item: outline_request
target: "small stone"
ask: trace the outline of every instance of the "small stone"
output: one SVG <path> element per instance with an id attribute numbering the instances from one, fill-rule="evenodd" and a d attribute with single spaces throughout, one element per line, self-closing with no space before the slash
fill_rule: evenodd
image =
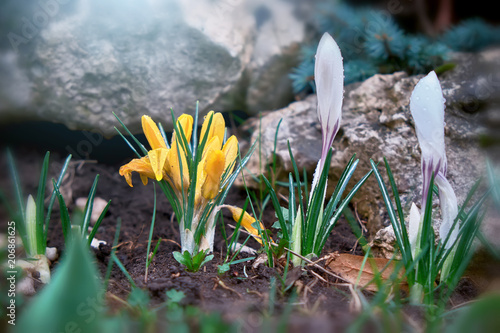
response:
<path id="1" fill-rule="evenodd" d="M 108 203 L 109 202 L 99 197 L 95 197 L 94 199 L 93 208 L 90 220 L 90 226 L 93 226 L 97 221 Z M 84 211 L 88 198 L 84 197 L 80 197 L 75 200 L 75 206 L 82 211 Z"/>
<path id="2" fill-rule="evenodd" d="M 57 260 L 58 256 L 58 252 L 56 247 L 47 247 L 46 250 L 45 256 L 48 257 L 46 258 L 52 262 L 56 260 Z"/>

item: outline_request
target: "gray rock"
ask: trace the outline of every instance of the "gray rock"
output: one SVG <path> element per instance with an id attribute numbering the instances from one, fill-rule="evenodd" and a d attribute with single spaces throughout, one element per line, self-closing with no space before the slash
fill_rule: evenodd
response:
<path id="1" fill-rule="evenodd" d="M 178 117 L 182 113 L 193 113 L 198 99 L 202 116 L 211 109 L 232 110 L 236 109 L 251 110 L 282 107 L 291 101 L 291 86 L 287 76 L 294 63 L 290 60 L 298 50 L 296 44 L 304 38 L 304 24 L 293 15 L 293 5 L 286 0 L 278 1 L 268 4 L 264 1 L 247 2 L 240 0 L 166 1 L 151 1 L 133 4 L 116 1 L 79 0 L 70 4 L 61 0 L 47 0 L 56 6 L 48 9 L 36 4 L 29 13 L 20 14 L 18 25 L 8 27 L 10 47 L 0 46 L 0 73 L 5 74 L 0 81 L 0 121 L 41 119 L 62 123 L 73 129 L 95 130 L 106 136 L 114 135 L 117 122 L 111 112 L 116 113 L 133 132 L 140 131 L 140 115 L 149 114 L 167 129 L 172 129 L 170 107 Z M 269 94 L 270 86 L 276 89 L 273 94 Z M 45 14 L 46 21 L 38 21 Z M 293 25 L 293 29 L 284 29 L 288 25 Z"/>
<path id="2" fill-rule="evenodd" d="M 422 185 L 420 162 L 420 151 L 409 107 L 409 99 L 414 86 L 422 76 L 409 76 L 401 71 L 390 75 L 376 75 L 363 82 L 350 85 L 345 88 L 342 124 L 333 145 L 335 150 L 330 169 L 329 191 L 332 191 L 344 167 L 355 152 L 360 161 L 348 190 L 365 174 L 370 170 L 370 159 L 380 163 L 379 168 L 384 175 L 383 157 L 387 158 L 397 182 L 404 210 L 408 213 L 411 202 L 420 203 Z M 448 164 L 448 177 L 461 203 L 474 182 L 484 173 L 486 153 L 479 147 L 479 136 L 485 132 L 480 115 L 484 105 L 491 105 L 490 99 L 481 100 L 477 94 L 462 94 L 472 82 L 481 82 L 481 77 L 490 73 L 472 70 L 469 63 L 460 59 L 471 59 L 466 55 L 457 56 L 458 67 L 440 77 L 446 102 L 445 135 Z M 256 151 L 248 163 L 248 170 L 256 175 L 262 172 L 269 177 L 268 166 L 272 164 L 273 145 L 277 124 L 281 122 L 276 144 L 278 167 L 275 177 L 281 180 L 286 179 L 292 168 L 287 147 L 288 140 L 300 169 L 306 168 L 311 179 L 321 152 L 321 134 L 316 112 L 316 97 L 312 95 L 283 109 L 263 115 L 262 119 L 250 120 L 244 127 L 253 133 L 250 141 L 261 140 L 262 144 Z M 372 237 L 380 229 L 389 223 L 385 207 L 375 178 L 371 177 L 359 191 L 352 202 L 362 218 L 368 220 L 368 228 Z M 489 61 L 498 61 L 498 56 L 488 60 L 485 54 L 476 54 L 477 63 L 484 65 Z M 473 110 L 465 108 L 472 102 L 482 106 Z M 248 185 L 257 186 L 249 177 L 245 178 Z"/>

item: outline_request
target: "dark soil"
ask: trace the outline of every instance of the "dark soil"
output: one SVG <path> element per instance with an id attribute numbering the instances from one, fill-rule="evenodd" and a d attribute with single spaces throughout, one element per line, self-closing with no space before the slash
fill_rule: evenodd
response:
<path id="1" fill-rule="evenodd" d="M 151 299 L 151 307 L 157 306 L 166 300 L 166 291 L 173 289 L 184 292 L 186 296 L 181 304 L 197 306 L 206 312 L 219 312 L 226 321 L 239 323 L 244 331 L 255 331 L 267 317 L 279 321 L 286 309 L 292 307 L 294 314 L 287 318 L 288 331 L 316 330 L 325 331 L 344 330 L 355 317 L 349 310 L 351 297 L 347 287 L 334 285 L 339 282 L 317 269 L 309 267 L 300 272 L 289 272 L 288 278 L 296 279 L 294 288 L 282 293 L 283 266 L 278 262 L 275 269 L 269 267 L 264 263 L 253 269 L 253 261 L 232 265 L 230 271 L 222 275 L 217 275 L 217 266 L 222 264 L 226 254 L 224 242 L 220 231 L 221 225 L 217 226 L 214 259 L 196 273 L 186 272 L 172 256 L 172 251 L 180 251 L 177 221 L 172 221 L 172 210 L 162 192 L 158 189 L 156 220 L 153 238 L 153 247 L 159 238 L 163 240 L 149 270 L 148 281 L 144 281 L 148 234 L 153 212 L 153 184 L 143 186 L 138 176 L 133 178 L 135 188 L 130 188 L 118 173 L 120 163 L 106 164 L 87 161 L 73 161 L 71 167 L 72 178 L 64 184 L 64 188 L 72 193 L 72 198 L 86 197 L 96 174 L 100 175 L 96 195 L 111 202 L 111 206 L 96 236 L 100 240 L 104 240 L 109 245 L 101 245 L 99 250 L 94 250 L 96 264 L 104 277 L 110 256 L 111 247 L 117 226 L 117 220 L 121 217 L 121 229 L 116 253 L 137 285 L 147 291 Z M 25 194 L 35 194 L 43 155 L 38 151 L 21 148 L 14 151 Z M 324 255 L 335 251 L 363 254 L 348 224 L 342 218 L 334 229 L 324 249 Z M 109 304 L 112 310 L 117 310 L 123 306 L 117 299 L 126 300 L 131 288 L 130 283 L 120 269 L 114 265 L 108 287 Z M 56 206 L 53 213 L 47 246 L 56 246 L 60 252 L 64 252 L 64 241 L 60 227 L 58 207 Z M 242 206 L 246 198 L 246 191 L 234 188 L 226 200 L 227 204 Z M 56 153 L 51 155 L 50 178 L 56 177 L 66 156 Z M 477 296 L 477 291 L 470 284 L 465 283 L 457 299 L 459 303 Z M 263 223 L 267 229 L 275 222 L 273 209 L 264 211 Z M 11 189 L 9 177 L 2 177 L 0 184 L 1 189 Z M 274 278 L 276 282 L 276 294 L 270 298 L 271 282 Z M 224 222 L 234 224 L 230 214 L 224 213 Z M 290 304 L 291 290 L 298 290 L 298 296 Z M 2 208 L 0 215 L 2 221 L 9 220 L 6 211 Z M 248 245 L 258 250 L 259 244 L 251 239 Z M 0 166 L 5 170 L 5 155 L 1 154 Z M 68 200 L 70 211 L 75 208 Z M 225 226 L 227 234 L 231 233 L 231 229 Z"/>

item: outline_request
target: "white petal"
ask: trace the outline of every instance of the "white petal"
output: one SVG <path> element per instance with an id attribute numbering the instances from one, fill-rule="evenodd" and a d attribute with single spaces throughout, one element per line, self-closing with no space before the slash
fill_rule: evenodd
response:
<path id="1" fill-rule="evenodd" d="M 459 230 L 459 226 L 457 223 L 452 231 L 451 228 L 453 225 L 454 221 L 458 214 L 458 208 L 457 199 L 454 191 L 450 184 L 447 180 L 442 174 L 438 174 L 438 175 L 435 179 L 436 184 L 439 188 L 439 195 L 441 208 L 442 222 L 440 229 L 440 239 L 444 242 L 448 234 L 451 232 L 451 234 L 445 248 L 448 249 L 455 241 L 458 235 Z"/>
<path id="2" fill-rule="evenodd" d="M 444 100 L 440 83 L 434 71 L 431 71 L 428 75 L 420 80 L 415 87 L 410 98 L 410 109 L 415 122 L 417 136 L 422 152 L 422 158 L 428 161 L 432 161 L 435 166 L 441 160 L 441 170 L 446 170 L 446 161 L 444 137 L 444 108 L 445 110 Z"/>
<path id="3" fill-rule="evenodd" d="M 417 242 L 421 227 L 420 228 L 421 222 L 421 218 L 420 213 L 417 207 L 413 202 L 410 210 L 408 231 L 412 254 L 412 255 L 415 260 L 415 251 L 417 244 Z"/>
<path id="4" fill-rule="evenodd" d="M 340 50 L 333 38 L 326 32 L 320 40 L 317 50 L 315 64 L 315 69 L 314 73 L 318 103 L 318 117 L 321 123 L 323 132 L 324 139 L 329 139 L 336 134 L 333 133 L 336 123 L 340 122 L 342 105 L 344 81 L 343 66 L 342 58 Z"/>

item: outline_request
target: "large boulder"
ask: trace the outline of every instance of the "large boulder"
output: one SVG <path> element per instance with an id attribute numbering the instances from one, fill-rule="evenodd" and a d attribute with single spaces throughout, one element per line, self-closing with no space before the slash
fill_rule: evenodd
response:
<path id="1" fill-rule="evenodd" d="M 409 99 L 415 85 L 423 75 L 409 76 L 402 71 L 388 75 L 376 75 L 363 82 L 345 86 L 342 123 L 333 145 L 335 150 L 331 164 L 329 188 L 331 192 L 348 160 L 356 153 L 360 161 L 349 188 L 370 170 L 370 159 L 382 163 L 379 168 L 385 176 L 383 157 L 387 158 L 396 179 L 404 209 L 408 213 L 411 202 L 420 203 L 422 183 L 420 163 L 420 151 L 409 107 Z M 443 92 L 446 99 L 445 128 L 445 137 L 448 162 L 448 177 L 461 203 L 474 182 L 484 174 L 486 154 L 479 144 L 479 137 L 486 133 L 483 121 L 492 116 L 484 116 L 480 111 L 499 107 L 494 102 L 500 88 L 486 82 L 498 82 L 498 73 L 491 68 L 499 68 L 500 56 L 499 49 L 473 55 L 461 54 L 455 56 L 456 68 L 440 76 Z M 293 103 L 286 108 L 264 114 L 262 118 L 248 121 L 244 126 L 252 134 L 250 142 L 261 142 L 247 165 L 248 171 L 257 175 L 263 173 L 269 177 L 268 169 L 271 164 L 277 125 L 281 121 L 276 143 L 276 150 L 278 165 L 275 177 L 284 181 L 292 168 L 287 146 L 288 141 L 300 169 L 305 168 L 311 178 L 321 153 L 321 133 L 316 111 L 316 96 L 312 95 L 303 100 Z M 371 177 L 354 198 L 353 203 L 362 219 L 367 221 L 371 237 L 389 223 L 385 207 L 375 178 Z M 248 186 L 256 186 L 255 182 L 249 177 L 245 177 Z"/>
<path id="2" fill-rule="evenodd" d="M 116 134 L 113 127 L 118 124 L 111 112 L 116 113 L 133 132 L 140 131 L 140 115 L 148 114 L 168 129 L 172 128 L 170 107 L 177 116 L 183 113 L 194 113 L 196 101 L 199 101 L 201 116 L 213 108 L 232 110 L 241 109 L 256 113 L 257 109 L 283 107 L 292 100 L 290 82 L 287 77 L 298 49 L 297 44 L 303 40 L 305 24 L 294 16 L 292 4 L 286 0 L 277 1 L 268 4 L 264 1 L 245 2 L 240 0 L 164 1 L 133 2 L 82 0 L 69 3 L 65 0 L 42 0 L 23 12 L 13 11 L 18 20 L 9 20 L 10 27 L 0 27 L 0 31 L 7 33 L 9 43 L 0 45 L 0 98 L 0 121 L 40 119 L 62 123 L 73 129 L 97 130 L 107 137 Z M 269 84 L 277 89 L 269 99 Z M 4 8 L 17 8 L 11 0 Z M 282 65 L 276 69 L 277 62 Z"/>

